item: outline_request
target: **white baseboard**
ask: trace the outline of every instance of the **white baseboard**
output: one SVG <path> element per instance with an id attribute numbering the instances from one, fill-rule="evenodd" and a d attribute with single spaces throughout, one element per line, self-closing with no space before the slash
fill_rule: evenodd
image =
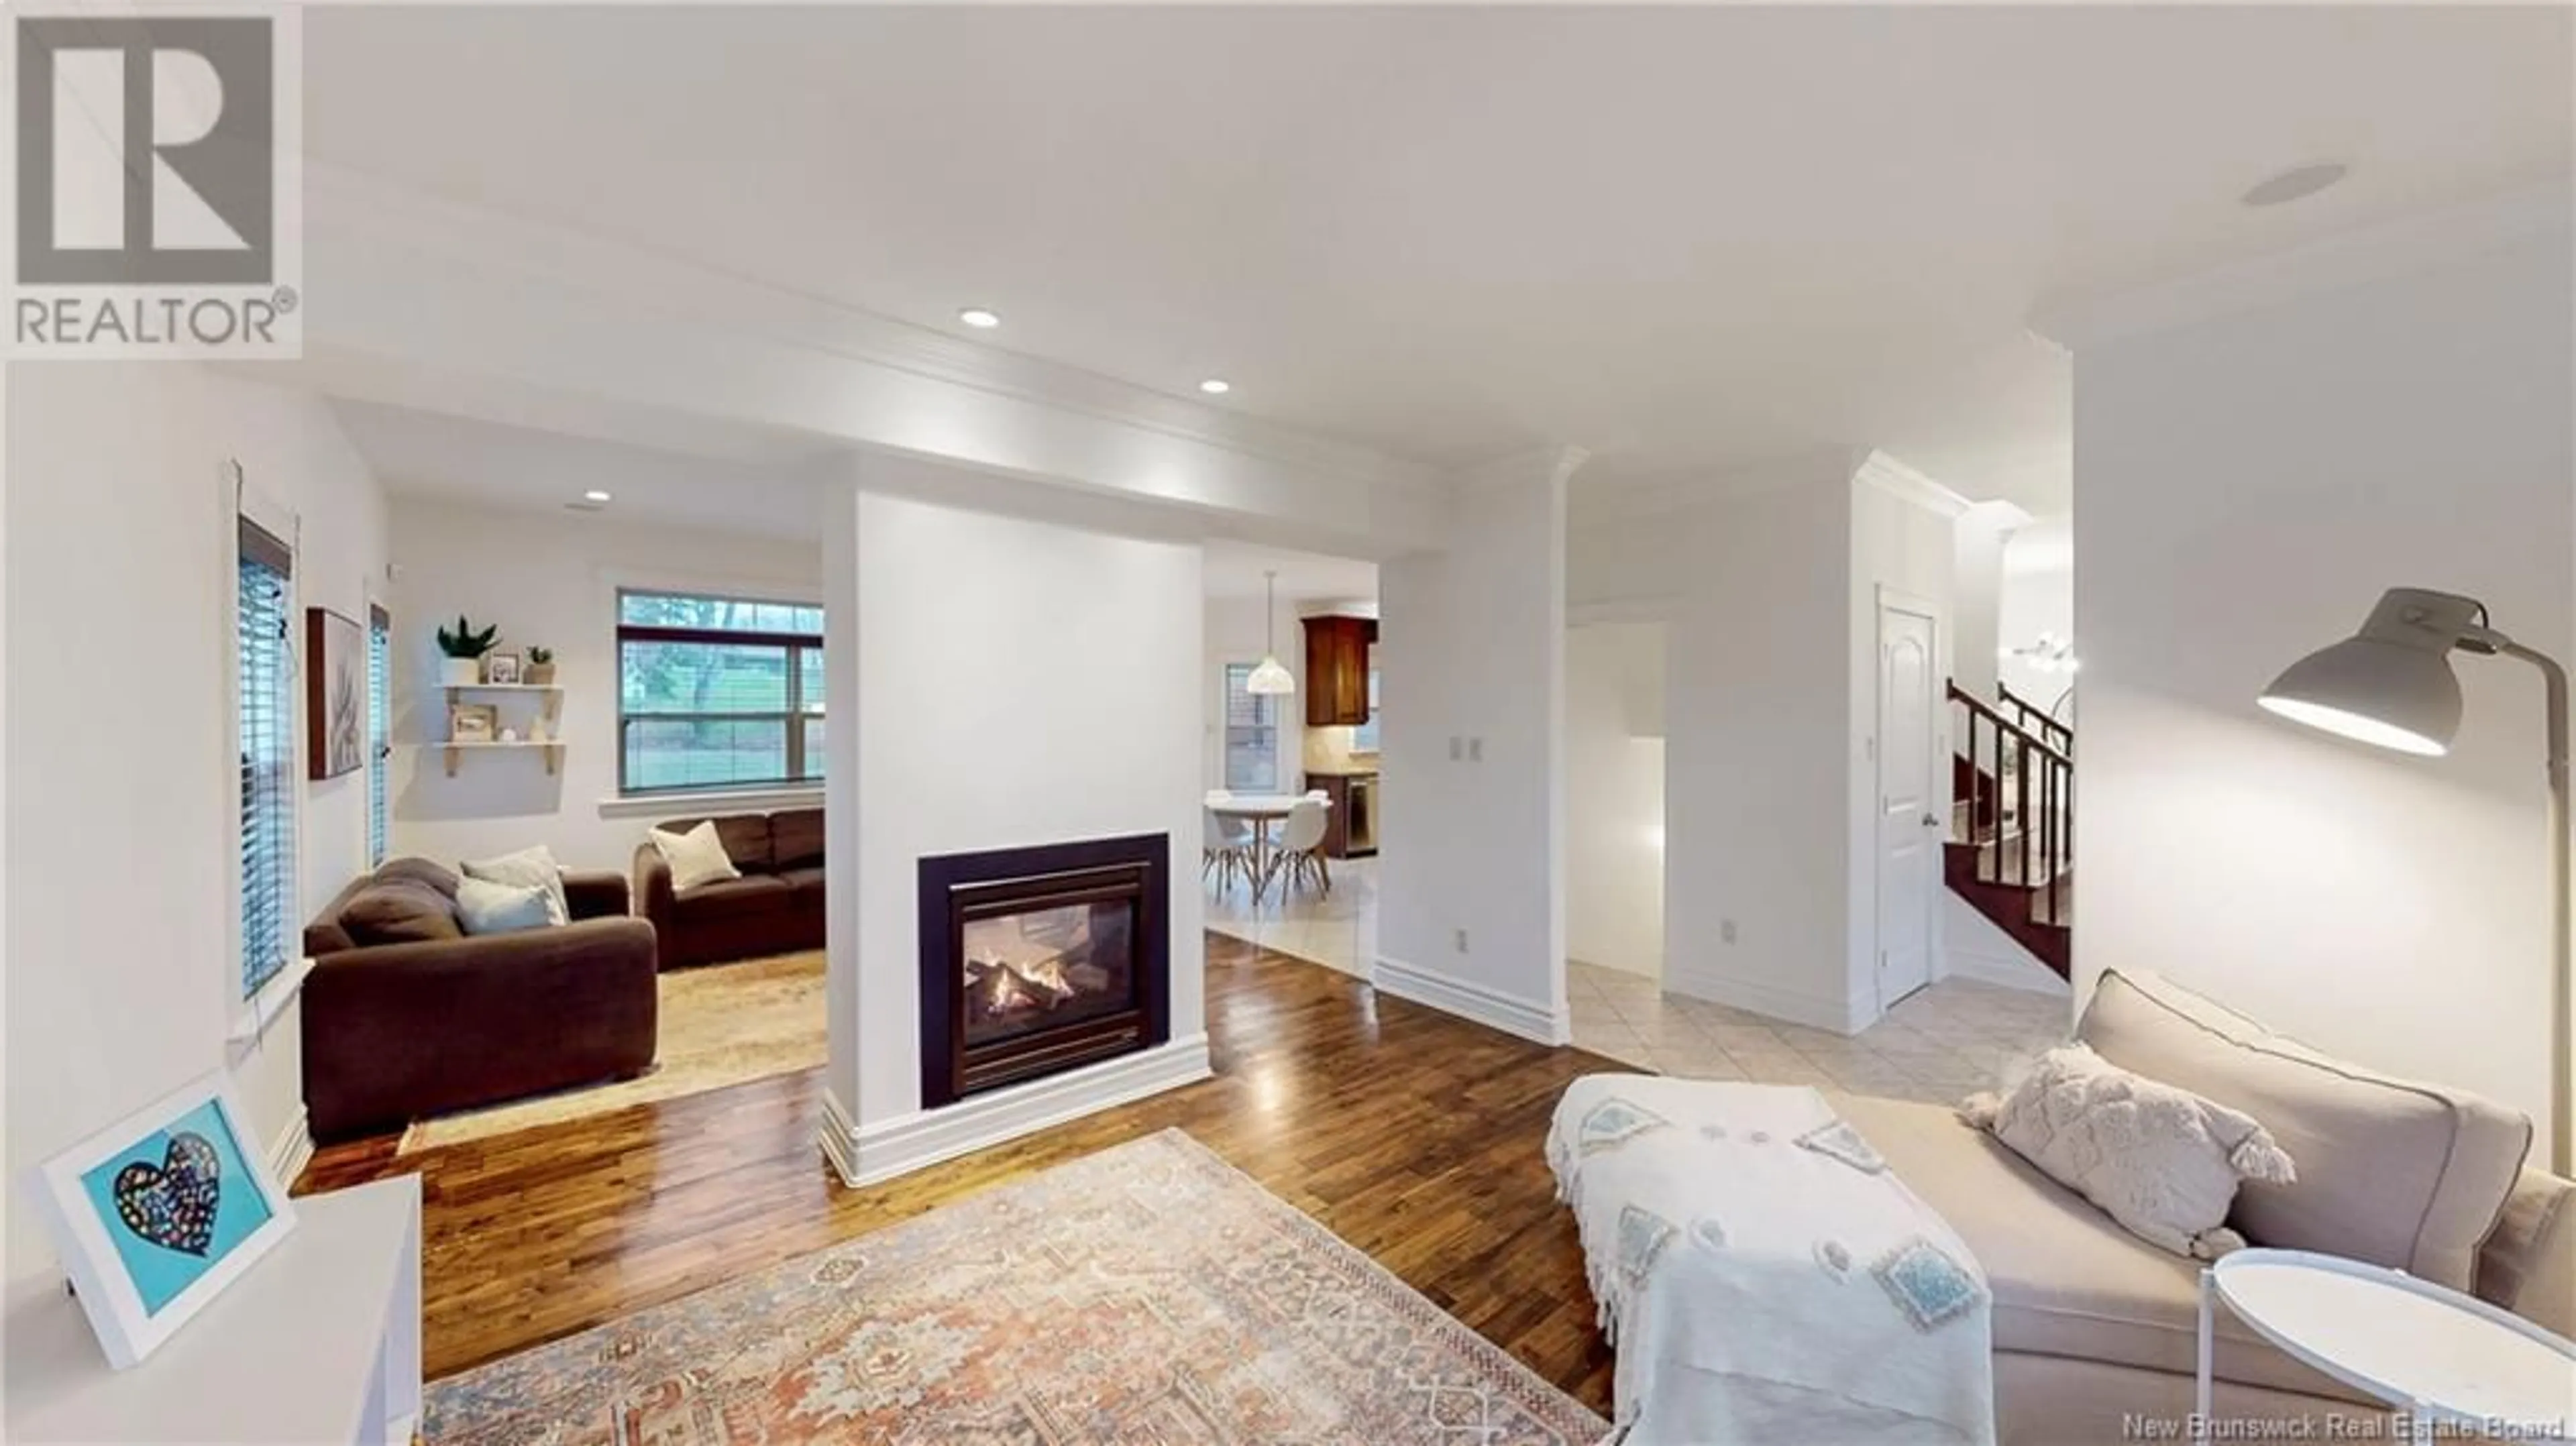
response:
<path id="1" fill-rule="evenodd" d="M 1484 985 L 1381 956 L 1376 960 L 1370 981 L 1380 992 L 1465 1018 L 1515 1036 L 1556 1047 L 1571 1042 L 1570 1012 L 1495 990 Z"/>
<path id="2" fill-rule="evenodd" d="M 266 1159 L 273 1175 L 281 1185 L 290 1189 L 313 1156 L 315 1147 L 309 1128 L 309 1119 L 306 1107 L 299 1103 L 287 1123 L 267 1145 Z"/>
<path id="3" fill-rule="evenodd" d="M 1874 1022 L 1876 1017 L 1866 1001 L 1827 999 L 1800 992 L 1714 974 L 1669 968 L 1664 979 L 1664 991 L 1717 1003 L 1796 1024 L 1846 1035 L 1857 1034 Z"/>
<path id="4" fill-rule="evenodd" d="M 874 1184 L 1093 1113 L 1208 1078 L 1212 1073 L 1207 1035 L 1200 1033 L 1152 1049 L 943 1106 L 865 1125 L 854 1125 L 838 1100 L 825 1091 L 821 1146 L 842 1179 L 853 1187 Z"/>

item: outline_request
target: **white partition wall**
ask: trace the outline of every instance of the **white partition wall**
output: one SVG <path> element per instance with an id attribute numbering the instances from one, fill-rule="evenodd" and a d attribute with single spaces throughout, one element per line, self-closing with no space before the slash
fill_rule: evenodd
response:
<path id="1" fill-rule="evenodd" d="M 1374 978 L 1379 988 L 1547 1043 L 1565 1042 L 1564 763 L 1565 487 L 1581 453 L 1548 451 L 1482 469 L 1462 483 L 1448 548 L 1391 560 L 1380 568 L 1383 804 L 1379 865 L 1380 935 Z"/>
<path id="2" fill-rule="evenodd" d="M 1204 712 L 1201 559 L 1196 545 L 1140 539 L 844 488 L 828 508 L 825 585 L 828 614 L 827 771 L 831 1049 L 825 1144 L 848 1179 L 872 1181 L 1207 1074 L 1201 897 L 1195 886 Z M 926 856 L 1146 833 L 1170 834 L 1170 1042 L 1160 1048 L 930 1110 L 920 1108 L 917 864 Z"/>

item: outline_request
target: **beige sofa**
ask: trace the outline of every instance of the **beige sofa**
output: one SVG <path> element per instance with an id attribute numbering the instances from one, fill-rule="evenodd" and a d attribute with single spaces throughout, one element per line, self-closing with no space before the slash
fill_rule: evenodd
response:
<path id="1" fill-rule="evenodd" d="M 2077 1034 L 2110 1061 L 2258 1117 L 2294 1156 L 2301 1176 L 2292 1186 L 2247 1186 L 2230 1220 L 2254 1244 L 2318 1250 L 2398 1268 L 2473 1292 L 2561 1334 L 2576 1334 L 2576 1185 L 2523 1164 L 2532 1135 L 2528 1120 L 2462 1092 L 2405 1081 L 2320 1055 L 2154 975 L 2105 973 Z M 2150 1246 L 1939 1105 L 1839 1096 L 1834 1103 L 1975 1252 L 1992 1283 L 1996 1402 L 2002 1446 L 2084 1446 L 2145 1440 L 2135 1417 L 2182 1422 L 2193 1408 L 2199 1263 Z M 2312 1439 L 2333 1439 L 2327 1418 L 2376 1415 L 2376 1404 L 2280 1352 L 2221 1310 L 2216 1330 L 2214 1411 L 2221 1417 L 2309 1418 Z"/>

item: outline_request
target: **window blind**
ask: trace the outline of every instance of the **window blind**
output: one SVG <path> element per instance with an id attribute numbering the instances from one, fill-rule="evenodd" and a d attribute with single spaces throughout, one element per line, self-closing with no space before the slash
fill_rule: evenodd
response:
<path id="1" fill-rule="evenodd" d="M 381 606 L 369 606 L 368 675 L 367 687 L 369 782 L 368 815 L 369 866 L 380 865 L 387 857 L 389 829 L 389 802 L 391 691 L 391 635 L 389 614 Z"/>
<path id="2" fill-rule="evenodd" d="M 239 524 L 237 628 L 240 789 L 242 996 L 248 998 L 284 969 L 291 957 L 290 918 L 294 893 L 294 744 L 292 619 L 292 551 L 286 544 L 244 518 Z"/>
<path id="3" fill-rule="evenodd" d="M 1267 792 L 1279 787 L 1277 760 L 1277 697 L 1249 693 L 1248 685 L 1254 664 L 1230 664 L 1224 673 L 1225 701 L 1224 786 L 1231 791 Z"/>

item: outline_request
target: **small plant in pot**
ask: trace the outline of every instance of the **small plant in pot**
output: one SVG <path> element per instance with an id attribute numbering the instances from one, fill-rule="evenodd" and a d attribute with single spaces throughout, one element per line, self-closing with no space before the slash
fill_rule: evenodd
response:
<path id="1" fill-rule="evenodd" d="M 437 641 L 443 656 L 442 683 L 450 687 L 474 686 L 482 681 L 482 660 L 499 639 L 497 625 L 476 630 L 461 613 L 453 630 L 443 625 L 437 631 Z"/>
<path id="2" fill-rule="evenodd" d="M 524 681 L 530 685 L 545 686 L 554 684 L 556 670 L 553 651 L 548 647 L 532 645 L 527 649 L 527 662 L 524 672 Z"/>

